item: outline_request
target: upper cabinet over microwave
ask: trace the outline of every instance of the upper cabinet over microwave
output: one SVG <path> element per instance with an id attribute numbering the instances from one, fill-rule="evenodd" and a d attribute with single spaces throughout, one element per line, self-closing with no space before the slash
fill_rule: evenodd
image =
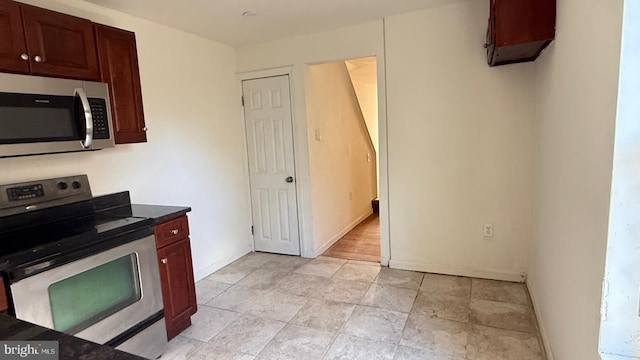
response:
<path id="1" fill-rule="evenodd" d="M 0 71 L 99 81 L 100 77 L 93 24 L 88 20 L 6 0 L 0 0 Z"/>
<path id="2" fill-rule="evenodd" d="M 100 81 L 108 84 L 115 143 L 120 144 L 146 142 L 146 127 L 144 118 L 135 33 L 94 23 L 88 20 L 8 0 L 0 0 L 0 72 L 18 73 L 60 78 Z"/>

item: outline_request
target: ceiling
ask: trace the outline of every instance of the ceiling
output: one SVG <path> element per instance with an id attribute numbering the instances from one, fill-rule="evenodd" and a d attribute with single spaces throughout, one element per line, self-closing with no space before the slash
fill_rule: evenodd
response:
<path id="1" fill-rule="evenodd" d="M 383 17 L 459 1 L 461 0 L 85 0 L 99 5 L 176 28 L 227 44 L 234 47 L 317 32 L 383 18 Z M 242 16 L 247 11 L 252 13 L 256 16 Z"/>

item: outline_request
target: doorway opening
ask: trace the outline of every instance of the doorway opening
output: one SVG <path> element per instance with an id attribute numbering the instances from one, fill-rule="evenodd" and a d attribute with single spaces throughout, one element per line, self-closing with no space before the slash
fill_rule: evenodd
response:
<path id="1" fill-rule="evenodd" d="M 357 260 L 380 262 L 380 221 L 378 217 L 378 167 L 378 109 L 377 62 L 374 56 L 307 66 L 305 74 L 305 89 L 309 146 L 309 160 L 312 202 L 314 218 L 313 223 L 314 240 L 320 249 L 319 253 L 328 256 Z"/>

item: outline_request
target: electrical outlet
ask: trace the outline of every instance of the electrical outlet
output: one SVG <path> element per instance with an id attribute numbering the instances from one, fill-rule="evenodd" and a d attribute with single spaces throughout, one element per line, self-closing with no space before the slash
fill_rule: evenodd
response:
<path id="1" fill-rule="evenodd" d="M 483 229 L 483 236 L 486 237 L 493 237 L 493 224 L 484 224 Z"/>

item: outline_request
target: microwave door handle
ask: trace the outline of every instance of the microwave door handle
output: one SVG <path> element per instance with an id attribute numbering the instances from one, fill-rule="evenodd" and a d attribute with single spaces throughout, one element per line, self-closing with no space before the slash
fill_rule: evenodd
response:
<path id="1" fill-rule="evenodd" d="M 80 98 L 84 113 L 84 116 L 86 124 L 86 133 L 84 142 L 82 142 L 82 146 L 87 149 L 91 147 L 93 139 L 93 120 L 90 105 L 86 94 L 83 88 L 75 88 L 75 94 Z"/>

